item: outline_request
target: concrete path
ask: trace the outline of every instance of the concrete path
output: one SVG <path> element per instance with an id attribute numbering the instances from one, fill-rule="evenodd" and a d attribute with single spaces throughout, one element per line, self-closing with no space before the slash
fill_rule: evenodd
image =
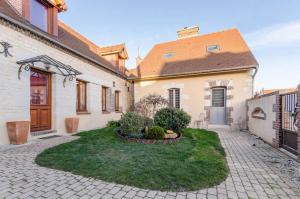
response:
<path id="1" fill-rule="evenodd" d="M 222 144 L 226 150 L 228 163 L 230 168 L 230 174 L 226 181 L 215 187 L 208 189 L 191 192 L 165 192 L 145 190 L 128 186 L 116 184 L 79 176 L 66 172 L 58 171 L 41 167 L 34 163 L 34 159 L 38 153 L 49 147 L 77 138 L 74 137 L 62 137 L 45 140 L 38 140 L 30 144 L 19 147 L 10 147 L 0 149 L 0 198 L 104 198 L 137 198 L 155 198 L 159 199 L 186 198 L 192 199 L 197 198 L 268 198 L 272 199 L 279 198 L 300 198 L 300 191 L 285 174 L 282 174 L 275 164 L 266 161 L 266 156 L 273 156 L 288 160 L 287 156 L 265 144 L 255 147 L 251 146 L 250 135 L 248 134 L 239 132 L 235 133 L 224 130 L 216 130 L 219 134 Z"/>

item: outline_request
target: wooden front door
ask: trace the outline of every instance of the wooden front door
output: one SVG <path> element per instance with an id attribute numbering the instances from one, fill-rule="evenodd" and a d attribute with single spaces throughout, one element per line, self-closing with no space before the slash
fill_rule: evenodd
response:
<path id="1" fill-rule="evenodd" d="M 51 129 L 51 74 L 46 72 L 40 71 L 35 69 L 31 69 L 30 82 L 30 89 L 31 95 L 30 104 L 31 126 L 31 132 L 47 130 Z"/>

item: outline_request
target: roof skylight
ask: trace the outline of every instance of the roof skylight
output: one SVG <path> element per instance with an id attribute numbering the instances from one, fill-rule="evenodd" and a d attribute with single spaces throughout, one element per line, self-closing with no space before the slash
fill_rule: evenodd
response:
<path id="1" fill-rule="evenodd" d="M 219 49 L 219 45 L 211 45 L 207 46 L 207 52 L 212 52 L 219 51 L 220 47 Z"/>
<path id="2" fill-rule="evenodd" d="M 165 58 L 170 58 L 174 56 L 176 54 L 173 52 L 170 52 L 166 53 L 162 56 Z"/>

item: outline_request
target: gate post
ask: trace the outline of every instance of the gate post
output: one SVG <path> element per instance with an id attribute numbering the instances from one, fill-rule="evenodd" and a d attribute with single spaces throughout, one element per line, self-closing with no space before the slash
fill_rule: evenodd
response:
<path id="1" fill-rule="evenodd" d="M 297 143 L 298 147 L 297 145 L 298 149 L 298 159 L 300 159 L 300 83 L 298 86 L 297 99 L 298 103 L 297 104 L 297 113 L 298 111 L 297 117 L 297 121 L 296 119 L 298 130 Z"/>
<path id="2" fill-rule="evenodd" d="M 282 137 L 282 133 L 281 129 L 282 125 L 282 105 L 280 93 L 278 93 L 280 92 L 276 93 L 276 104 L 273 105 L 273 112 L 277 113 L 276 114 L 276 117 L 274 122 L 273 123 L 273 129 L 275 129 L 276 135 L 275 139 L 273 141 L 273 145 L 276 149 L 277 148 L 281 147 Z"/>

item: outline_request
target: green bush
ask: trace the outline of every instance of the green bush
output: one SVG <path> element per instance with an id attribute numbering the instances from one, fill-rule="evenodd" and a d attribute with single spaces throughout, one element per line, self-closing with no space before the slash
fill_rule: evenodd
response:
<path id="1" fill-rule="evenodd" d="M 145 136 L 147 137 L 145 138 L 152 139 L 163 139 L 165 134 L 165 130 L 162 127 L 158 126 L 153 126 L 149 128 L 148 132 Z"/>
<path id="2" fill-rule="evenodd" d="M 168 108 L 162 108 L 164 109 L 160 109 L 155 115 L 154 120 L 155 125 L 157 125 L 165 129 L 172 130 L 175 132 L 180 132 L 182 129 L 187 127 L 191 121 L 191 117 L 184 111 L 182 109 Z"/>
<path id="3" fill-rule="evenodd" d="M 154 125 L 154 123 L 153 119 L 148 117 L 144 117 L 144 126 L 146 127 L 150 127 Z"/>
<path id="4" fill-rule="evenodd" d="M 119 121 L 117 121 L 111 120 L 113 121 L 109 121 L 106 126 L 109 127 L 119 127 L 120 126 Z"/>
<path id="5" fill-rule="evenodd" d="M 119 128 L 123 134 L 128 135 L 139 134 L 143 128 L 144 126 L 144 121 L 143 117 L 134 112 L 127 112 L 127 113 L 123 115 L 119 122 L 120 125 Z"/>

